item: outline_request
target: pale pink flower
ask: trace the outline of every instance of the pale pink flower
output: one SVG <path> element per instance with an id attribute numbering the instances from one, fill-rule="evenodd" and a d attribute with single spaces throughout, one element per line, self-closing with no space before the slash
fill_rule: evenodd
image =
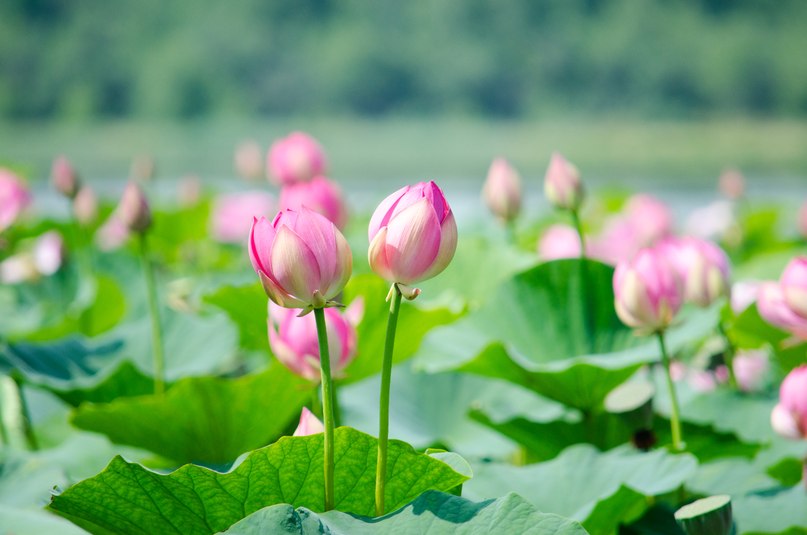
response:
<path id="1" fill-rule="evenodd" d="M 299 423 L 292 436 L 305 436 L 322 433 L 324 432 L 324 425 L 314 414 L 305 407 L 303 406 Z"/>
<path id="2" fill-rule="evenodd" d="M 52 183 L 55 189 L 61 194 L 71 199 L 75 197 L 80 187 L 80 182 L 77 174 L 70 162 L 65 156 L 59 156 L 54 160 L 51 173 Z"/>
<path id="3" fill-rule="evenodd" d="M 286 185 L 282 187 L 279 200 L 280 209 L 287 209 L 298 210 L 304 206 L 324 216 L 335 224 L 338 228 L 343 229 L 347 222 L 347 208 L 342 196 L 341 190 L 337 184 L 323 176 L 318 176 L 307 182 L 299 182 Z"/>
<path id="4" fill-rule="evenodd" d="M 772 413 L 771 422 L 774 429 L 779 434 L 788 438 L 807 438 L 807 363 L 792 370 L 783 381 L 780 387 L 780 395 L 779 402 Z"/>
<path id="5" fill-rule="evenodd" d="M 556 152 L 552 156 L 545 176 L 544 185 L 545 195 L 550 203 L 558 208 L 569 210 L 577 210 L 582 203 L 584 196 L 584 189 L 578 169 L 560 154 Z"/>
<path id="6" fill-rule="evenodd" d="M 662 241 L 656 246 L 665 256 L 668 261 L 676 268 L 678 275 L 684 286 L 684 294 L 685 300 L 702 307 L 710 305 L 718 298 L 728 296 L 730 289 L 730 269 L 728 257 L 722 249 L 712 242 L 698 238 L 690 237 L 668 238 Z"/>
<path id="7" fill-rule="evenodd" d="M 125 188 L 118 206 L 116 210 L 117 217 L 131 232 L 143 233 L 152 225 L 152 217 L 150 207 L 147 199 L 141 187 L 135 181 L 130 181 Z"/>
<path id="8" fill-rule="evenodd" d="M 546 261 L 568 258 L 579 258 L 581 255 L 579 235 L 573 227 L 561 224 L 555 224 L 546 229 L 539 240 L 538 249 L 538 254 L 541 260 Z"/>
<path id="9" fill-rule="evenodd" d="M 674 268 L 657 248 L 642 249 L 631 261 L 623 261 L 618 264 L 613 279 L 616 313 L 626 325 L 643 330 L 654 331 L 662 330 L 669 326 L 683 303 L 683 292 L 681 283 Z"/>
<path id="10" fill-rule="evenodd" d="M 268 171 L 271 179 L 276 183 L 282 185 L 311 180 L 316 176 L 326 173 L 326 161 L 324 153 L 318 142 L 310 136 L 301 132 L 294 132 L 288 136 L 274 142 L 270 149 L 268 157 Z"/>
<path id="11" fill-rule="evenodd" d="M 764 385 L 767 374 L 770 368 L 770 362 L 767 352 L 763 350 L 741 350 L 733 357 L 732 361 L 733 369 L 738 388 L 743 391 L 748 392 L 758 391 Z"/>
<path id="12" fill-rule="evenodd" d="M 213 237 L 218 241 L 226 243 L 242 243 L 249 235 L 254 219 L 268 216 L 276 211 L 275 199 L 271 194 L 260 191 L 242 192 L 219 195 L 214 201 L 211 213 L 211 227 Z"/>
<path id="13" fill-rule="evenodd" d="M 493 215 L 504 222 L 510 222 L 517 218 L 521 209 L 522 199 L 521 180 L 517 171 L 504 158 L 496 158 L 491 165 L 482 192 L 483 198 Z"/>

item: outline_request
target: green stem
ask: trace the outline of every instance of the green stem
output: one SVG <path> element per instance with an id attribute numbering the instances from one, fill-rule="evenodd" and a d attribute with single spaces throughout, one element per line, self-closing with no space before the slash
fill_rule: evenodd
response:
<path id="1" fill-rule="evenodd" d="M 394 343 L 402 295 L 397 285 L 393 285 L 393 291 L 387 325 L 381 381 L 379 424 L 378 451 L 375 494 L 376 516 L 382 516 L 385 512 L 385 489 L 387 465 L 387 452 L 389 429 L 389 406 L 391 377 Z"/>
<path id="2" fill-rule="evenodd" d="M 682 451 L 682 439 L 678 400 L 670 369 L 670 359 L 666 347 L 663 331 L 658 331 L 657 334 L 660 346 L 663 365 L 671 401 L 671 423 L 672 445 L 674 451 Z"/>
<path id="3" fill-rule="evenodd" d="M 738 389 L 738 385 L 734 371 L 734 358 L 736 350 L 722 322 L 718 322 L 718 329 L 725 341 L 724 362 L 727 368 L 729 376 L 729 382 L 733 389 Z"/>
<path id="4" fill-rule="evenodd" d="M 333 395 L 332 398 L 334 419 L 334 423 L 335 427 L 340 427 L 342 419 L 341 409 L 339 401 L 338 390 L 338 385 L 337 381 L 333 381 L 332 390 Z"/>
<path id="5" fill-rule="evenodd" d="M 39 448 L 38 442 L 33 428 L 29 410 L 23 390 L 23 385 L 21 379 L 14 377 L 13 379 L 16 386 L 19 399 L 21 421 L 25 438 L 29 448 L 32 450 L 38 450 Z"/>
<path id="6" fill-rule="evenodd" d="M 586 252 L 586 244 L 585 237 L 582 226 L 582 223 L 577 210 L 571 210 L 571 214 L 574 225 L 579 237 L 580 243 L 580 257 L 584 259 L 587 257 Z"/>
<path id="7" fill-rule="evenodd" d="M 165 366 L 164 351 L 162 339 L 162 331 L 159 313 L 159 305 L 153 265 L 150 260 L 146 233 L 140 233 L 141 258 L 142 266 L 146 282 L 149 306 L 152 328 L 152 341 L 154 372 L 154 391 L 156 395 L 160 395 L 164 393 L 165 389 Z"/>
<path id="8" fill-rule="evenodd" d="M 313 310 L 316 321 L 320 354 L 320 361 L 322 392 L 322 406 L 324 429 L 324 468 L 325 496 L 324 511 L 334 509 L 334 426 L 333 403 L 334 397 L 330 365 L 330 360 L 325 319 L 324 309 L 318 308 Z"/>

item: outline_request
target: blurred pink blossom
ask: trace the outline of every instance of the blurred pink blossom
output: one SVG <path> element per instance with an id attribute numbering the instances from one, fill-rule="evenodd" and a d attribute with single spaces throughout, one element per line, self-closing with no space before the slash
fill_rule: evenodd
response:
<path id="1" fill-rule="evenodd" d="M 22 212 L 31 203 L 31 196 L 25 184 L 18 176 L 8 169 L 0 168 L 0 232 L 10 227 L 16 220 Z"/>
<path id="2" fill-rule="evenodd" d="M 578 258 L 581 256 L 580 241 L 577 231 L 571 226 L 560 224 L 555 224 L 546 229 L 541 236 L 538 245 L 538 255 L 542 261 L 548 261 L 567 258 Z"/>
<path id="3" fill-rule="evenodd" d="M 218 241 L 226 243 L 243 243 L 248 237 L 255 217 L 268 217 L 277 210 L 275 200 L 271 194 L 259 191 L 244 192 L 219 195 L 214 201 L 211 214 L 211 224 L 213 237 Z"/>
<path id="4" fill-rule="evenodd" d="M 326 172 L 326 161 L 324 153 L 318 142 L 307 134 L 300 132 L 293 132 L 288 136 L 275 141 L 270 148 L 267 162 L 270 179 L 277 184 L 282 185 L 307 181 Z"/>
<path id="5" fill-rule="evenodd" d="M 341 190 L 337 184 L 323 176 L 316 176 L 311 181 L 294 183 L 283 186 L 280 193 L 279 202 L 281 210 L 286 209 L 298 210 L 304 206 L 324 216 L 332 222 L 339 228 L 343 229 L 347 222 L 347 208 L 342 196 Z"/>

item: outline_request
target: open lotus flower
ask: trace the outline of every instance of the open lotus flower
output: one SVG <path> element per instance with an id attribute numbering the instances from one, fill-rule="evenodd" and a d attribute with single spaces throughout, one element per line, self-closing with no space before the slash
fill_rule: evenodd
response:
<path id="1" fill-rule="evenodd" d="M 483 198 L 493 215 L 505 223 L 513 221 L 518 215 L 521 209 L 522 198 L 521 181 L 518 173 L 504 158 L 496 158 L 491 165 L 482 192 Z"/>
<path id="2" fill-rule="evenodd" d="M 324 424 L 307 408 L 303 406 L 299 423 L 292 436 L 305 436 L 322 433 L 324 432 Z"/>
<path id="3" fill-rule="evenodd" d="M 779 402 L 772 411 L 771 422 L 774 431 L 787 438 L 798 439 L 807 438 L 807 364 L 806 364 L 792 370 L 781 384 Z"/>
<path id="4" fill-rule="evenodd" d="M 252 265 L 258 275 L 269 298 L 282 307 L 303 309 L 304 314 L 313 309 L 337 305 L 333 300 L 342 290 L 350 277 L 352 270 L 352 255 L 347 242 L 335 225 L 323 216 L 304 207 L 298 211 L 288 210 L 280 211 L 271 223 L 263 217 L 254 219 L 249 240 L 249 254 Z"/>
<path id="5" fill-rule="evenodd" d="M 457 226 L 451 209 L 441 190 L 434 182 L 430 181 L 404 187 L 384 199 L 374 212 L 369 225 L 369 263 L 373 271 L 387 281 L 398 284 L 405 297 L 412 299 L 419 294 L 419 290 L 410 287 L 410 285 L 434 277 L 445 269 L 453 257 L 457 244 Z"/>
<path id="6" fill-rule="evenodd" d="M 660 331 L 669 326 L 682 305 L 683 299 L 683 289 L 675 269 L 667 260 L 663 252 L 655 248 L 647 248 L 640 251 L 632 260 L 619 262 L 614 274 L 613 283 L 615 298 L 615 306 L 617 314 L 626 325 L 649 332 Z"/>
<path id="7" fill-rule="evenodd" d="M 0 232 L 11 226 L 22 212 L 31 202 L 31 195 L 21 179 L 15 174 L 8 169 L 0 168 Z"/>
<path id="8" fill-rule="evenodd" d="M 268 216 L 276 211 L 275 199 L 271 194 L 260 191 L 245 192 L 226 194 L 221 195 L 216 198 L 213 205 L 211 215 L 211 224 L 213 237 L 218 241 L 226 243 L 242 243 L 249 235 L 255 218 Z"/>
<path id="9" fill-rule="evenodd" d="M 51 174 L 52 182 L 55 189 L 61 194 L 71 199 L 75 198 L 80 186 L 80 182 L 77 174 L 70 162 L 65 156 L 59 156 L 53 162 Z"/>
<path id="10" fill-rule="evenodd" d="M 730 270 L 728 257 L 722 249 L 712 242 L 694 237 L 685 237 L 681 238 L 669 238 L 656 245 L 670 263 L 675 267 L 684 286 L 684 299 L 699 306 L 708 306 L 720 297 L 727 297 L 730 291 Z"/>
<path id="11" fill-rule="evenodd" d="M 584 190 L 578 169 L 557 152 L 552 155 L 545 177 L 544 186 L 545 195 L 551 204 L 558 208 L 569 210 L 577 210 L 582 203 L 584 196 Z"/>
<path id="12" fill-rule="evenodd" d="M 271 179 L 278 184 L 283 185 L 311 180 L 316 176 L 324 174 L 326 170 L 326 161 L 324 153 L 318 142 L 310 136 L 301 132 L 296 132 L 274 142 L 270 149 L 268 157 L 268 169 Z"/>
<path id="13" fill-rule="evenodd" d="M 286 185 L 282 188 L 279 199 L 280 209 L 287 209 L 298 210 L 304 206 L 324 216 L 341 229 L 347 224 L 347 209 L 340 189 L 337 184 L 323 176 L 318 176 L 307 182 L 299 182 Z"/>
<path id="14" fill-rule="evenodd" d="M 116 210 L 117 217 L 129 231 L 140 233 L 144 233 L 152 224 L 152 218 L 149 204 L 143 191 L 139 185 L 134 181 L 130 181 L 125 188 L 119 204 Z"/>
<path id="15" fill-rule="evenodd" d="M 234 155 L 234 166 L 238 174 L 247 179 L 253 180 L 261 177 L 264 172 L 264 167 L 263 152 L 260 145 L 254 139 L 241 143 L 237 148 Z"/>
<path id="16" fill-rule="evenodd" d="M 320 362 L 318 336 L 314 315 L 299 316 L 297 310 L 286 308 L 270 303 L 268 325 L 269 343 L 272 351 L 279 361 L 296 374 L 312 381 L 320 381 Z M 335 308 L 324 309 L 332 376 L 341 378 L 345 369 L 355 359 L 357 347 L 357 337 L 355 327 L 361 319 L 363 312 L 363 301 L 355 300 L 343 313 Z"/>

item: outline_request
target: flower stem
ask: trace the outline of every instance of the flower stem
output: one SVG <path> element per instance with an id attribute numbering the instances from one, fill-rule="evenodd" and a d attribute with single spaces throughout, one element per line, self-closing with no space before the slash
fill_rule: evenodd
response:
<path id="1" fill-rule="evenodd" d="M 670 367 L 670 359 L 666 347 L 663 331 L 658 331 L 657 334 L 660 346 L 663 365 L 670 396 L 671 402 L 671 423 L 672 445 L 674 451 L 682 451 L 682 438 L 680 421 L 678 400 L 674 384 L 672 379 Z"/>
<path id="2" fill-rule="evenodd" d="M 332 402 L 334 419 L 334 423 L 335 427 L 339 427 L 341 424 L 342 417 L 338 393 L 338 383 L 334 379 L 332 386 Z"/>
<path id="3" fill-rule="evenodd" d="M 30 414 L 23 390 L 23 385 L 21 379 L 13 377 L 19 399 L 21 422 L 25 438 L 29 448 L 35 451 L 39 449 L 38 441 L 33 428 Z"/>
<path id="4" fill-rule="evenodd" d="M 729 377 L 729 382 L 732 388 L 737 389 L 738 385 L 734 371 L 734 363 L 735 347 L 728 334 L 722 321 L 718 323 L 718 329 L 724 339 L 726 344 L 723 356 L 724 358 L 724 362 L 727 368 Z"/>
<path id="5" fill-rule="evenodd" d="M 389 429 L 389 409 L 390 389 L 394 342 L 402 295 L 397 285 L 393 285 L 393 294 L 390 305 L 390 310 L 388 318 L 381 381 L 378 450 L 375 495 L 376 517 L 385 514 L 385 490 L 387 463 L 387 452 Z"/>
<path id="6" fill-rule="evenodd" d="M 161 322 L 160 323 L 158 296 L 154 274 L 154 269 L 149 257 L 149 252 L 147 240 L 145 233 L 140 233 L 141 261 L 147 288 L 148 299 L 152 328 L 152 341 L 154 372 L 154 390 L 155 394 L 160 395 L 164 393 L 165 389 L 165 364 L 163 348 Z"/>
<path id="7" fill-rule="evenodd" d="M 579 216 L 578 210 L 571 210 L 571 214 L 574 226 L 576 230 L 579 237 L 580 245 L 580 258 L 585 259 L 587 255 L 586 254 L 586 243 L 581 220 Z"/>
<path id="8" fill-rule="evenodd" d="M 316 321 L 319 345 L 322 392 L 322 408 L 324 428 L 324 465 L 325 499 L 324 507 L 325 511 L 332 510 L 334 506 L 334 423 L 333 402 L 334 396 L 330 365 L 330 358 L 324 312 L 324 308 L 315 308 L 314 313 Z"/>

